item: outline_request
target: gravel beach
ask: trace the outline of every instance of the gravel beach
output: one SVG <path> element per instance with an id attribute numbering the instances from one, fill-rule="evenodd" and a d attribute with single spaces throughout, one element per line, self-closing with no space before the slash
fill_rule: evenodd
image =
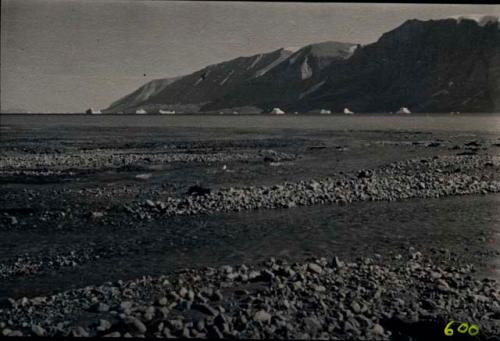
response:
<path id="1" fill-rule="evenodd" d="M 400 254 L 391 265 L 379 259 L 360 258 L 353 262 L 345 262 L 336 257 L 332 259 L 314 258 L 302 263 L 292 263 L 272 258 L 265 262 L 254 266 L 221 266 L 217 268 L 184 269 L 171 276 L 145 277 L 131 281 L 121 281 L 64 292 L 52 296 L 3 300 L 0 311 L 1 333 L 5 336 L 72 336 L 222 338 L 248 338 L 375 340 L 392 338 L 431 339 L 443 339 L 445 326 L 451 321 L 462 321 L 480 326 L 480 333 L 477 339 L 494 340 L 500 333 L 500 293 L 497 281 L 475 280 L 470 276 L 471 264 L 457 268 L 434 263 L 419 252 L 411 252 L 403 258 Z"/>
<path id="2" fill-rule="evenodd" d="M 493 340 L 499 335 L 500 311 L 498 284 L 500 277 L 500 217 L 498 211 L 500 184 L 500 137 L 491 131 L 403 130 L 386 129 L 365 131 L 270 128 L 99 127 L 42 125 L 36 128 L 9 123 L 2 127 L 0 146 L 0 248 L 0 336 L 127 336 L 211 338 L 372 339 L 413 340 L 446 339 L 444 328 L 451 320 L 476 324 L 481 330 L 475 338 Z"/>

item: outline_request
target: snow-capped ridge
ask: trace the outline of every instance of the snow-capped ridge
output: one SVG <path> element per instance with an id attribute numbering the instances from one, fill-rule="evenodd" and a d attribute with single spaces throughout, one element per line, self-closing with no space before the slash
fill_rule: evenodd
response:
<path id="1" fill-rule="evenodd" d="M 294 53 L 301 49 L 303 47 L 301 46 L 290 46 L 288 47 L 284 47 L 283 50 L 293 53 Z"/>
<path id="2" fill-rule="evenodd" d="M 488 24 L 493 23 L 497 23 L 497 25 L 500 21 L 500 15 L 491 15 L 477 14 L 474 14 L 470 15 L 460 15 L 449 17 L 449 19 L 453 19 L 457 20 L 457 24 L 464 20 L 472 20 L 478 23 L 478 25 L 482 27 Z"/>

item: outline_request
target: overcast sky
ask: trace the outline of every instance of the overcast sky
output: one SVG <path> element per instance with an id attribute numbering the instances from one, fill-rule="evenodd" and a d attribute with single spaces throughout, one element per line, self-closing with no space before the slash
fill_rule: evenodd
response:
<path id="1" fill-rule="evenodd" d="M 189 73 L 207 65 L 242 56 L 269 51 L 282 47 L 299 46 L 330 40 L 366 44 L 376 41 L 381 34 L 398 26 L 409 18 L 434 19 L 463 14 L 500 14 L 500 5 L 446 5 L 295 3 L 135 1 L 3 0 L 1 15 L 1 111 L 60 112 L 83 112 L 87 107 L 103 108 L 151 79 L 176 76 Z"/>

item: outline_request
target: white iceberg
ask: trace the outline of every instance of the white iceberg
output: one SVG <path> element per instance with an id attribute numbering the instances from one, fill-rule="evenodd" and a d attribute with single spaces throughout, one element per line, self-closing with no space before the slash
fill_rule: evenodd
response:
<path id="1" fill-rule="evenodd" d="M 322 109 L 320 110 L 320 114 L 331 114 L 331 111 L 330 110 Z"/>
<path id="2" fill-rule="evenodd" d="M 96 110 L 92 108 L 89 108 L 86 112 L 86 114 L 102 114 L 101 110 Z"/>
<path id="3" fill-rule="evenodd" d="M 271 112 L 271 114 L 274 114 L 281 115 L 285 114 L 285 112 L 279 108 L 275 107 Z"/>
<path id="4" fill-rule="evenodd" d="M 401 107 L 397 112 L 397 114 L 411 114 L 411 111 L 406 107 Z"/>
<path id="5" fill-rule="evenodd" d="M 141 108 L 136 110 L 136 114 L 147 114 L 147 111 Z"/>
<path id="6" fill-rule="evenodd" d="M 347 108 L 344 108 L 343 113 L 347 115 L 351 115 L 355 113 L 351 111 Z"/>

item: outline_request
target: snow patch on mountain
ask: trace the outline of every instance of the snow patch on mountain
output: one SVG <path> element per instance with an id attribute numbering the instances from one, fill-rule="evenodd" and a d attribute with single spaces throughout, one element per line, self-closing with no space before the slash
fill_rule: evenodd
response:
<path id="1" fill-rule="evenodd" d="M 351 48 L 358 46 L 350 43 L 343 43 L 339 42 L 327 41 L 328 42 L 317 43 L 309 45 L 310 47 L 310 53 L 316 57 L 321 58 L 338 57 L 343 58 L 347 58 L 355 51 Z"/>
<path id="2" fill-rule="evenodd" d="M 263 55 L 264 54 L 259 54 L 254 60 L 250 66 L 246 68 L 248 69 L 246 70 L 250 70 L 251 69 L 262 59 Z"/>
<path id="3" fill-rule="evenodd" d="M 358 47 L 358 45 L 354 45 L 350 47 L 349 50 L 349 56 L 353 54 L 354 54 L 354 53 Z"/>
<path id="4" fill-rule="evenodd" d="M 194 86 L 198 85 L 200 83 L 206 79 L 210 73 L 210 70 L 207 70 L 206 72 L 202 74 L 198 80 L 194 83 Z M 209 68 L 214 66 L 208 66 L 210 67 L 206 67 Z"/>
<path id="5" fill-rule="evenodd" d="M 303 62 L 301 66 L 301 79 L 304 80 L 312 77 L 313 73 L 312 68 L 309 66 L 308 61 L 308 57 L 306 57 Z"/>
<path id="6" fill-rule="evenodd" d="M 301 46 L 293 46 L 289 47 L 285 47 L 284 50 L 286 51 L 290 51 L 288 52 L 294 53 L 301 49 L 303 47 Z"/>
<path id="7" fill-rule="evenodd" d="M 304 92 L 299 95 L 299 99 L 301 99 L 310 94 L 314 92 L 320 88 L 325 82 L 326 81 L 322 81 L 318 83 L 309 88 L 308 90 Z"/>
<path id="8" fill-rule="evenodd" d="M 458 25 L 461 21 L 466 20 L 472 20 L 477 22 L 479 26 L 483 27 L 484 26 L 491 23 L 497 23 L 497 25 L 500 21 L 500 16 L 498 15 L 491 15 L 477 14 L 474 14 L 470 15 L 465 15 L 453 16 L 449 18 L 457 20 Z"/>
<path id="9" fill-rule="evenodd" d="M 226 78 L 221 81 L 220 84 L 221 86 L 225 84 L 228 80 L 234 73 L 234 70 L 231 70 L 231 71 Z"/>
<path id="10" fill-rule="evenodd" d="M 309 57 L 306 57 L 302 63 L 302 64 L 300 67 L 300 72 L 302 80 L 306 79 L 311 78 L 313 73 L 312 69 L 307 62 Z"/>
<path id="11" fill-rule="evenodd" d="M 261 77 L 262 76 L 278 65 L 289 57 L 289 55 L 288 53 L 284 53 L 285 51 L 286 50 L 282 50 L 282 52 L 278 58 L 269 64 L 265 67 L 261 69 L 255 73 L 255 78 Z"/>

